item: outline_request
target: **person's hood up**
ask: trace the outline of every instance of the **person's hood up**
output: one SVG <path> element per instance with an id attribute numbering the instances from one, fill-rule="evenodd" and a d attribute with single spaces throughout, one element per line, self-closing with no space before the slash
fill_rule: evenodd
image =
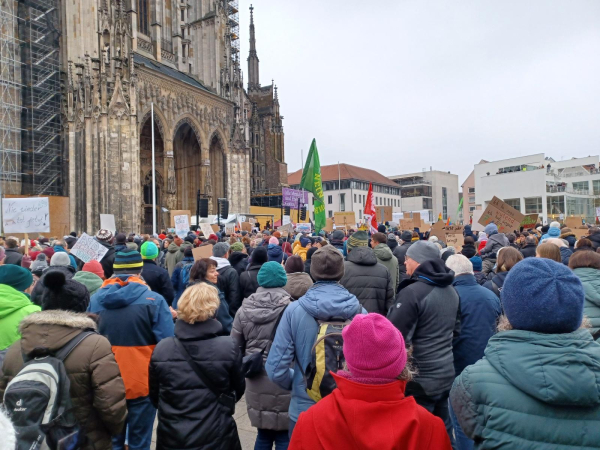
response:
<path id="1" fill-rule="evenodd" d="M 67 251 L 63 247 L 59 245 L 55 245 L 54 247 L 53 245 L 53 249 L 55 253 L 63 252 L 67 253 Z"/>
<path id="2" fill-rule="evenodd" d="M 487 238 L 491 241 L 497 242 L 502 245 L 504 246 L 508 246 L 510 244 L 509 243 L 508 239 L 504 233 L 497 233 Z"/>
<path id="3" fill-rule="evenodd" d="M 33 304 L 28 297 L 23 293 L 6 284 L 0 284 L 0 320 L 22 308 Z"/>
<path id="4" fill-rule="evenodd" d="M 77 281 L 86 286 L 89 292 L 90 296 L 94 295 L 98 289 L 102 286 L 103 280 L 97 275 L 93 273 L 85 271 L 80 271 L 73 276 L 73 280 Z"/>
<path id="5" fill-rule="evenodd" d="M 99 302 L 105 309 L 116 309 L 125 307 L 132 303 L 139 298 L 146 295 L 149 289 L 147 285 L 136 282 L 123 281 L 123 284 L 119 283 L 108 284 L 98 290 L 94 296 L 94 300 Z M 107 283 L 109 279 L 104 282 Z"/>
<path id="6" fill-rule="evenodd" d="M 550 229 L 549 227 L 548 234 L 547 232 L 548 237 L 556 237 L 556 238 L 560 237 L 560 228 L 551 227 Z"/>
<path id="7" fill-rule="evenodd" d="M 169 243 L 168 249 L 167 249 L 169 253 L 175 253 L 180 250 L 179 249 L 179 248 L 173 241 L 170 245 Z"/>
<path id="8" fill-rule="evenodd" d="M 228 266 L 231 266 L 230 262 L 227 259 L 219 257 L 212 256 L 209 258 L 217 262 L 217 270 L 219 270 Z"/>
<path id="9" fill-rule="evenodd" d="M 313 317 L 318 320 L 342 319 L 346 320 L 363 311 L 357 298 L 337 282 L 316 282 L 298 301 L 303 308 Z"/>
<path id="10" fill-rule="evenodd" d="M 27 354 L 31 352 L 42 344 L 51 350 L 56 350 L 62 347 L 81 332 L 87 329 L 97 330 L 96 323 L 85 313 L 77 313 L 69 311 L 59 310 L 48 310 L 33 313 L 22 319 L 19 326 L 19 330 L 22 337 L 21 346 L 24 353 Z"/>
<path id="11" fill-rule="evenodd" d="M 248 255 L 244 253 L 240 252 L 234 252 L 230 254 L 229 259 L 228 259 L 231 265 L 234 265 L 240 262 L 240 261 L 248 258 Z"/>
<path id="12" fill-rule="evenodd" d="M 414 272 L 412 277 L 431 285 L 442 287 L 452 285 L 454 278 L 454 272 L 447 268 L 444 262 L 441 258 L 426 261 L 418 266 Z"/>
<path id="13" fill-rule="evenodd" d="M 186 248 L 193 247 L 193 244 L 187 241 L 185 241 L 180 245 L 179 249 L 182 253 L 184 252 Z"/>
<path id="14" fill-rule="evenodd" d="M 360 265 L 367 266 L 371 266 L 377 264 L 377 258 L 373 250 L 367 247 L 356 247 L 348 254 L 347 261 Z"/>
<path id="15" fill-rule="evenodd" d="M 269 288 L 259 287 L 255 293 L 251 295 L 243 301 L 243 307 L 254 323 L 261 324 L 268 323 L 274 320 L 281 314 L 283 308 L 289 304 L 291 300 L 290 294 L 281 287 L 273 288 Z"/>
<path id="16" fill-rule="evenodd" d="M 508 381 L 520 390 L 540 401 L 555 406 L 568 406 L 591 407 L 600 405 L 600 383 L 598 383 L 598 373 L 600 366 L 600 345 L 594 342 L 589 331 L 585 329 L 580 329 L 571 333 L 557 334 L 544 334 L 520 330 L 512 330 L 498 333 L 490 339 L 485 351 L 485 355 L 490 364 Z"/>
<path id="17" fill-rule="evenodd" d="M 600 270 L 592 268 L 586 267 L 579 268 L 575 268 L 573 271 L 580 279 L 583 285 L 585 293 L 585 298 L 596 306 L 600 307 Z"/>
<path id="18" fill-rule="evenodd" d="M 378 260 L 379 259 L 385 261 L 391 260 L 394 256 L 391 250 L 387 244 L 383 244 L 381 243 L 376 246 L 373 250 L 374 253 Z"/>

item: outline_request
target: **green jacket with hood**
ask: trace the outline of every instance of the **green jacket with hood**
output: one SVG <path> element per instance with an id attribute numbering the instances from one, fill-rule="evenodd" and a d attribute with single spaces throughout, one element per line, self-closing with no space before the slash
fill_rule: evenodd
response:
<path id="1" fill-rule="evenodd" d="M 399 277 L 399 267 L 397 258 L 393 254 L 388 245 L 383 243 L 379 243 L 373 250 L 378 262 L 386 267 L 390 273 L 392 285 L 395 294 L 397 292 L 400 278 Z"/>
<path id="2" fill-rule="evenodd" d="M 0 351 L 7 348 L 20 338 L 18 328 L 20 323 L 23 318 L 30 314 L 42 310 L 39 306 L 33 304 L 25 294 L 5 284 L 0 284 Z"/>
<path id="3" fill-rule="evenodd" d="M 584 315 L 589 319 L 591 326 L 590 330 L 592 334 L 596 333 L 600 328 L 600 270 L 583 266 L 582 268 L 576 268 L 572 271 L 578 276 L 582 283 L 584 288 L 585 294 Z M 597 340 L 600 343 L 600 336 Z"/>
<path id="4" fill-rule="evenodd" d="M 182 258 L 178 260 L 179 250 L 179 246 L 173 242 L 167 247 L 167 253 L 165 259 L 165 265 L 170 277 L 171 277 L 176 265 Z"/>
<path id="5" fill-rule="evenodd" d="M 585 450 L 600 449 L 600 345 L 594 342 L 588 329 L 579 329 L 572 333 L 558 334 L 543 334 L 519 330 L 500 332 L 489 340 L 483 359 L 465 369 L 456 379 L 450 394 L 451 405 L 465 434 L 474 440 L 476 449 L 562 450 L 573 449 Z"/>

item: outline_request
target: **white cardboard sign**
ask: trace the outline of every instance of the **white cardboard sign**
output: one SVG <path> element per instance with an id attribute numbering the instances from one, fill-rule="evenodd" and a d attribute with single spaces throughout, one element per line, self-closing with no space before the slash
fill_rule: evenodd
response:
<path id="1" fill-rule="evenodd" d="M 190 230 L 189 224 L 189 220 L 187 215 L 178 215 L 174 216 L 175 228 L 176 233 L 179 237 L 183 238 L 187 236 L 187 235 Z"/>
<path id="2" fill-rule="evenodd" d="M 101 261 L 108 251 L 108 249 L 93 238 L 85 233 L 83 233 L 71 250 L 70 253 L 86 263 L 92 261 L 92 260 Z"/>
<path id="3" fill-rule="evenodd" d="M 110 231 L 114 234 L 116 231 L 115 218 L 113 214 L 100 214 L 100 227 L 101 229 L 105 229 Z"/>
<path id="4" fill-rule="evenodd" d="M 47 197 L 34 197 L 30 198 L 2 198 L 2 211 L 3 227 L 4 233 L 17 233 L 50 232 L 50 224 L 49 201 Z"/>

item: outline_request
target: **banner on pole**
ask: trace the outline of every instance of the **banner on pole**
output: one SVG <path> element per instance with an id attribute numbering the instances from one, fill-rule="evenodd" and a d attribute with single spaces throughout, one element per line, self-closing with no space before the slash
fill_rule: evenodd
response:
<path id="1" fill-rule="evenodd" d="M 282 188 L 282 205 L 285 207 L 289 207 L 294 209 L 298 209 L 298 203 L 300 202 L 302 206 L 308 204 L 308 191 L 297 190 L 288 188 Z"/>

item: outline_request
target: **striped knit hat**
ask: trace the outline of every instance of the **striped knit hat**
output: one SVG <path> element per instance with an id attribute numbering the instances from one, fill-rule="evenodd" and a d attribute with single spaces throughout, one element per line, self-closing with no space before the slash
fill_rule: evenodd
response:
<path id="1" fill-rule="evenodd" d="M 116 275 L 123 274 L 140 274 L 142 270 L 143 266 L 142 258 L 140 253 L 134 250 L 128 249 L 116 253 L 113 265 L 113 270 Z"/>
<path id="2" fill-rule="evenodd" d="M 361 231 L 356 232 L 348 238 L 347 243 L 347 249 L 350 250 L 357 247 L 368 247 L 368 235 L 366 231 Z"/>

